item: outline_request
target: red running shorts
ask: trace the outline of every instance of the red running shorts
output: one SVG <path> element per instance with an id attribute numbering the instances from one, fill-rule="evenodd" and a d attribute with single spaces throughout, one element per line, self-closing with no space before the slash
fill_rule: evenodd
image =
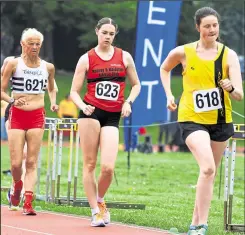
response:
<path id="1" fill-rule="evenodd" d="M 17 129 L 26 130 L 33 129 L 37 128 L 44 129 L 45 125 L 45 112 L 44 108 L 40 108 L 35 110 L 28 111 L 22 110 L 14 106 L 13 105 L 10 109 L 9 118 L 9 129 Z"/>

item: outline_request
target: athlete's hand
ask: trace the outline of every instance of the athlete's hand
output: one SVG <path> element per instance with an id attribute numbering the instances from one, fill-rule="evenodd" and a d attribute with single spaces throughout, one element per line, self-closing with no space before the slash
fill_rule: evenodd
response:
<path id="1" fill-rule="evenodd" d="M 227 91 L 228 92 L 232 90 L 232 84 L 230 79 L 226 78 L 227 79 L 224 79 L 220 81 L 220 85 L 222 88 L 222 89 Z"/>
<path id="2" fill-rule="evenodd" d="M 50 108 L 52 112 L 57 112 L 59 108 L 60 107 L 56 104 L 51 104 L 51 107 Z"/>
<path id="3" fill-rule="evenodd" d="M 131 106 L 128 102 L 124 102 L 123 107 L 122 105 L 122 109 L 121 116 L 124 117 L 128 117 L 131 113 L 132 111 Z"/>
<path id="4" fill-rule="evenodd" d="M 171 111 L 175 111 L 177 107 L 176 103 L 175 105 L 175 100 L 174 96 L 170 95 L 172 96 L 168 96 L 167 99 L 167 108 Z"/>
<path id="5" fill-rule="evenodd" d="M 85 115 L 89 116 L 94 112 L 95 108 L 95 107 L 90 105 L 86 105 L 82 110 Z"/>
<path id="6" fill-rule="evenodd" d="M 15 106 L 20 106 L 27 105 L 26 101 L 26 97 L 19 97 L 17 100 L 16 98 L 13 104 Z"/>

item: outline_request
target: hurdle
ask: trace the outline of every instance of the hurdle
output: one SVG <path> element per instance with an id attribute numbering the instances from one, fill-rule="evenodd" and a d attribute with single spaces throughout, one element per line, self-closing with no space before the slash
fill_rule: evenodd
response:
<path id="1" fill-rule="evenodd" d="M 40 152 L 38 162 L 38 175 L 36 200 L 40 200 L 49 203 L 53 203 L 59 205 L 64 205 L 78 207 L 90 207 L 87 198 L 83 197 L 77 197 L 78 178 L 79 160 L 79 134 L 78 130 L 77 119 L 71 118 L 56 119 L 52 118 L 46 118 L 45 131 L 48 131 L 48 140 L 46 154 L 46 182 L 45 195 L 40 194 L 40 188 L 41 166 L 43 151 Z M 63 145 L 63 131 L 69 131 L 69 149 L 67 169 L 67 196 L 61 196 L 61 192 L 62 170 L 62 163 L 63 155 L 62 151 Z M 145 205 L 136 203 L 132 204 L 122 201 L 107 201 L 107 208 L 130 209 L 138 209 L 145 210 Z M 72 174 L 73 169 L 73 158 L 74 160 L 74 174 Z M 71 190 L 73 185 L 73 196 Z M 74 178 L 72 182 L 72 175 Z"/>
<path id="2" fill-rule="evenodd" d="M 230 140 L 232 141 L 231 148 L 231 153 L 230 150 L 230 145 L 229 141 L 225 151 L 225 163 L 224 184 L 224 231 L 240 232 L 244 232 L 245 230 L 245 225 L 243 224 L 232 224 L 232 216 L 234 188 L 234 184 L 235 176 L 234 177 L 235 169 L 236 145 L 236 141 L 239 140 L 243 140 L 244 142 L 245 137 L 244 124 L 238 124 L 234 125 L 234 130 L 235 134 L 234 135 Z"/>

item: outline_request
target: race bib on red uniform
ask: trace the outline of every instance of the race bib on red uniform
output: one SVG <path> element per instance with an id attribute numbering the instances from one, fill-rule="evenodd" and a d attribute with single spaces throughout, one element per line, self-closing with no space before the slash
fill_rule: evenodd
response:
<path id="1" fill-rule="evenodd" d="M 218 88 L 215 88 L 211 89 L 194 91 L 193 94 L 194 109 L 196 113 L 206 112 L 208 111 L 220 109 L 222 108 L 221 103 L 220 95 L 219 90 Z"/>
<path id="2" fill-rule="evenodd" d="M 119 99 L 118 98 L 120 91 L 120 85 L 116 83 L 108 81 L 104 81 L 96 83 L 95 92 L 95 97 L 99 99 L 115 101 Z"/>

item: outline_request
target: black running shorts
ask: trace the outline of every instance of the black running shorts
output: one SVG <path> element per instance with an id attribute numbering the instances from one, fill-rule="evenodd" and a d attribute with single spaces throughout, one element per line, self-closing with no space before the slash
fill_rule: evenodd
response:
<path id="1" fill-rule="evenodd" d="M 93 113 L 89 116 L 85 114 L 84 114 L 82 110 L 80 110 L 78 119 L 83 118 L 90 118 L 98 120 L 101 126 L 101 127 L 108 126 L 113 126 L 118 128 L 121 115 L 121 112 L 109 112 L 96 107 Z M 88 106 L 88 103 L 87 102 L 83 102 L 86 103 Z"/>
<path id="2" fill-rule="evenodd" d="M 234 130 L 233 123 L 229 123 L 211 124 L 200 124 L 192 122 L 181 122 L 179 123 L 182 135 L 183 140 L 186 141 L 186 138 L 192 133 L 196 131 L 201 130 L 208 132 L 212 141 L 223 142 L 227 140 L 234 135 Z"/>

